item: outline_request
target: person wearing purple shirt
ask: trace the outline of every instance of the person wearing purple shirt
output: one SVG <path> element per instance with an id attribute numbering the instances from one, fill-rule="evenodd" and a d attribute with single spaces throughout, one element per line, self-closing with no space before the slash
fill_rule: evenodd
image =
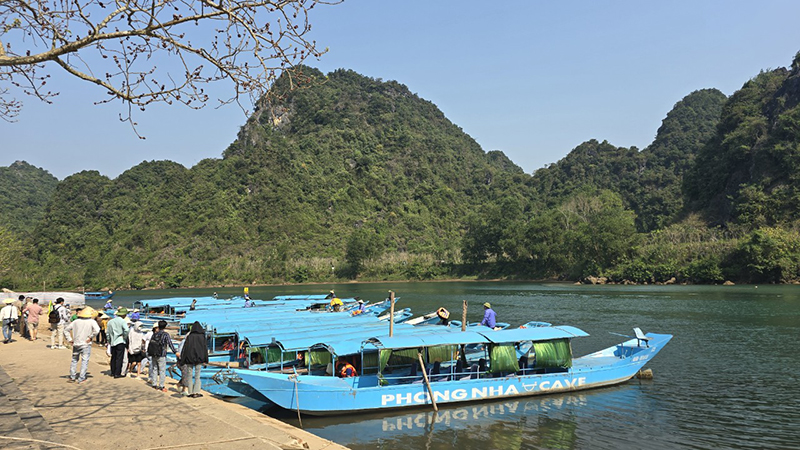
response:
<path id="1" fill-rule="evenodd" d="M 491 308 L 491 304 L 487 302 L 483 304 L 485 312 L 483 320 L 481 321 L 481 325 L 484 325 L 492 329 L 494 329 L 496 325 L 496 314 Z"/>

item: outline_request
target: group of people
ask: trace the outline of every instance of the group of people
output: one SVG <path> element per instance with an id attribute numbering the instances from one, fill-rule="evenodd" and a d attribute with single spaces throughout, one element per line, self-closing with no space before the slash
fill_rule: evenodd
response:
<path id="1" fill-rule="evenodd" d="M 208 353 L 205 331 L 199 322 L 194 323 L 189 334 L 177 348 L 167 330 L 167 321 L 160 321 L 150 330 L 144 330 L 136 312 L 130 314 L 127 308 L 121 307 L 116 310 L 113 318 L 88 306 L 84 307 L 73 313 L 62 298 L 57 298 L 48 315 L 51 333 L 51 349 L 65 349 L 64 339 L 72 346 L 72 356 L 68 381 L 81 384 L 87 381 L 88 362 L 91 356 L 93 339 L 97 338 L 97 344 L 105 345 L 110 356 L 110 376 L 123 379 L 128 373 L 132 377 L 142 377 L 143 370 L 148 367 L 148 384 L 163 392 L 168 392 L 165 386 L 167 349 L 171 349 L 177 357 L 182 376 L 179 386 L 182 394 L 191 397 L 201 397 L 200 371 L 203 365 L 208 363 Z M 28 335 L 30 340 L 36 340 L 40 316 L 45 315 L 45 310 L 39 303 L 38 299 L 30 299 L 20 296 L 18 300 L 6 299 L 0 313 L 5 344 L 12 342 L 13 328 L 22 316 L 26 325 L 20 329 L 23 335 Z M 106 309 L 112 309 L 110 300 L 106 305 Z"/>
<path id="2" fill-rule="evenodd" d="M 4 344 L 13 343 L 13 333 L 15 330 L 23 337 L 33 340 L 38 340 L 38 329 L 40 316 L 45 314 L 44 308 L 39 304 L 39 300 L 35 298 L 31 298 L 20 295 L 17 300 L 10 298 L 3 300 L 3 306 L 0 310 L 0 317 L 2 320 L 2 325 Z"/>

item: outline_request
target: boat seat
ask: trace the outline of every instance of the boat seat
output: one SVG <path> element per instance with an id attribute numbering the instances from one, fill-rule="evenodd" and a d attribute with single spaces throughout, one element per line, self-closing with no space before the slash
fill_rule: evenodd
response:
<path id="1" fill-rule="evenodd" d="M 634 328 L 633 328 L 637 342 L 637 346 L 641 346 L 642 341 L 644 341 L 647 347 L 649 348 L 649 342 L 652 338 L 648 337 L 644 334 L 640 328 L 636 327 Z"/>

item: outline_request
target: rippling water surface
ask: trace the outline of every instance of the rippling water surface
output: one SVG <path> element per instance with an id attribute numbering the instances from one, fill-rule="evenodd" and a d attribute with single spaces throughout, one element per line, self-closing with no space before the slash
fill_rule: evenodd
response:
<path id="1" fill-rule="evenodd" d="M 616 344 L 623 339 L 608 332 L 629 334 L 635 325 L 646 331 L 674 334 L 674 339 L 646 366 L 654 370 L 655 380 L 635 380 L 615 387 L 575 393 L 443 407 L 437 415 L 426 409 L 320 418 L 303 417 L 304 429 L 355 449 L 396 448 L 425 449 L 492 449 L 551 448 L 555 449 L 688 448 L 800 449 L 800 352 L 796 349 L 800 333 L 800 286 L 574 286 L 569 284 L 447 282 L 443 283 L 393 283 L 251 288 L 253 298 L 268 298 L 280 294 L 325 292 L 334 287 L 340 296 L 357 296 L 374 301 L 384 298 L 390 288 L 401 298 L 398 307 L 409 307 L 418 315 L 443 306 L 459 317 L 462 299 L 469 300 L 469 321 L 481 319 L 483 302 L 491 302 L 500 319 L 515 326 L 533 319 L 576 326 L 592 336 L 573 340 L 574 354 L 581 355 Z M 115 303 L 127 305 L 142 297 L 209 295 L 213 290 L 119 292 Z M 296 425 L 294 415 L 266 412 Z M 223 296 L 240 294 L 242 289 L 216 289 Z"/>

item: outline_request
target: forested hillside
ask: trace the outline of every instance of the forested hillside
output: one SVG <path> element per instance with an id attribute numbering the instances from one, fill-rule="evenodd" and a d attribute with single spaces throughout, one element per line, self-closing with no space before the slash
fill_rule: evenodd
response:
<path id="1" fill-rule="evenodd" d="M 326 75 L 312 68 L 294 80 L 280 79 L 219 159 L 206 159 L 190 169 L 169 161 L 143 162 L 112 180 L 92 170 L 75 174 L 58 183 L 47 173 L 21 162 L 0 170 L 4 199 L 14 220 L 0 231 L 0 282 L 14 286 L 46 285 L 63 288 L 187 286 L 362 279 L 422 279 L 460 277 L 540 278 L 618 282 L 800 282 L 800 171 L 800 53 L 789 68 L 760 73 L 729 98 L 713 88 L 695 91 L 678 102 L 665 118 L 652 143 L 644 149 L 618 147 L 601 139 L 584 142 L 561 160 L 529 176 L 499 151 L 486 152 L 434 106 L 395 81 L 384 82 L 341 69 Z"/>
<path id="2" fill-rule="evenodd" d="M 748 82 L 728 100 L 716 90 L 696 91 L 685 98 L 668 114 L 653 143 L 641 152 L 593 140 L 580 145 L 561 161 L 535 173 L 531 181 L 537 195 L 532 200 L 504 208 L 489 206 L 472 219 L 464 241 L 464 256 L 485 269 L 536 277 L 582 278 L 588 276 L 616 281 L 649 282 L 697 282 L 714 283 L 729 280 L 759 282 L 800 282 L 800 234 L 798 230 L 800 198 L 800 52 L 789 68 L 763 72 Z"/>
<path id="3" fill-rule="evenodd" d="M 42 217 L 46 206 L 58 183 L 57 179 L 45 170 L 31 165 L 23 161 L 18 161 L 7 167 L 0 167 L 0 204 L 3 208 L 2 214 L 4 219 L 0 226 L 4 226 L 9 230 L 20 233 L 28 233 L 32 231 Z"/>
<path id="4" fill-rule="evenodd" d="M 289 90 L 284 79 L 275 86 L 271 104 L 264 101 L 220 159 L 206 160 L 189 169 L 167 161 L 141 163 L 113 180 L 94 172 L 82 172 L 66 178 L 59 186 L 35 235 L 37 258 L 48 273 L 56 274 L 55 285 L 173 286 L 230 283 L 259 283 L 357 277 L 365 270 L 364 261 L 380 261 L 388 267 L 371 266 L 372 270 L 398 277 L 437 276 L 435 261 L 452 261 L 458 257 L 466 213 L 497 198 L 529 176 L 499 152 L 485 153 L 471 138 L 445 118 L 439 109 L 396 82 L 381 82 L 343 69 L 327 75 L 307 68 L 305 87 Z"/>

